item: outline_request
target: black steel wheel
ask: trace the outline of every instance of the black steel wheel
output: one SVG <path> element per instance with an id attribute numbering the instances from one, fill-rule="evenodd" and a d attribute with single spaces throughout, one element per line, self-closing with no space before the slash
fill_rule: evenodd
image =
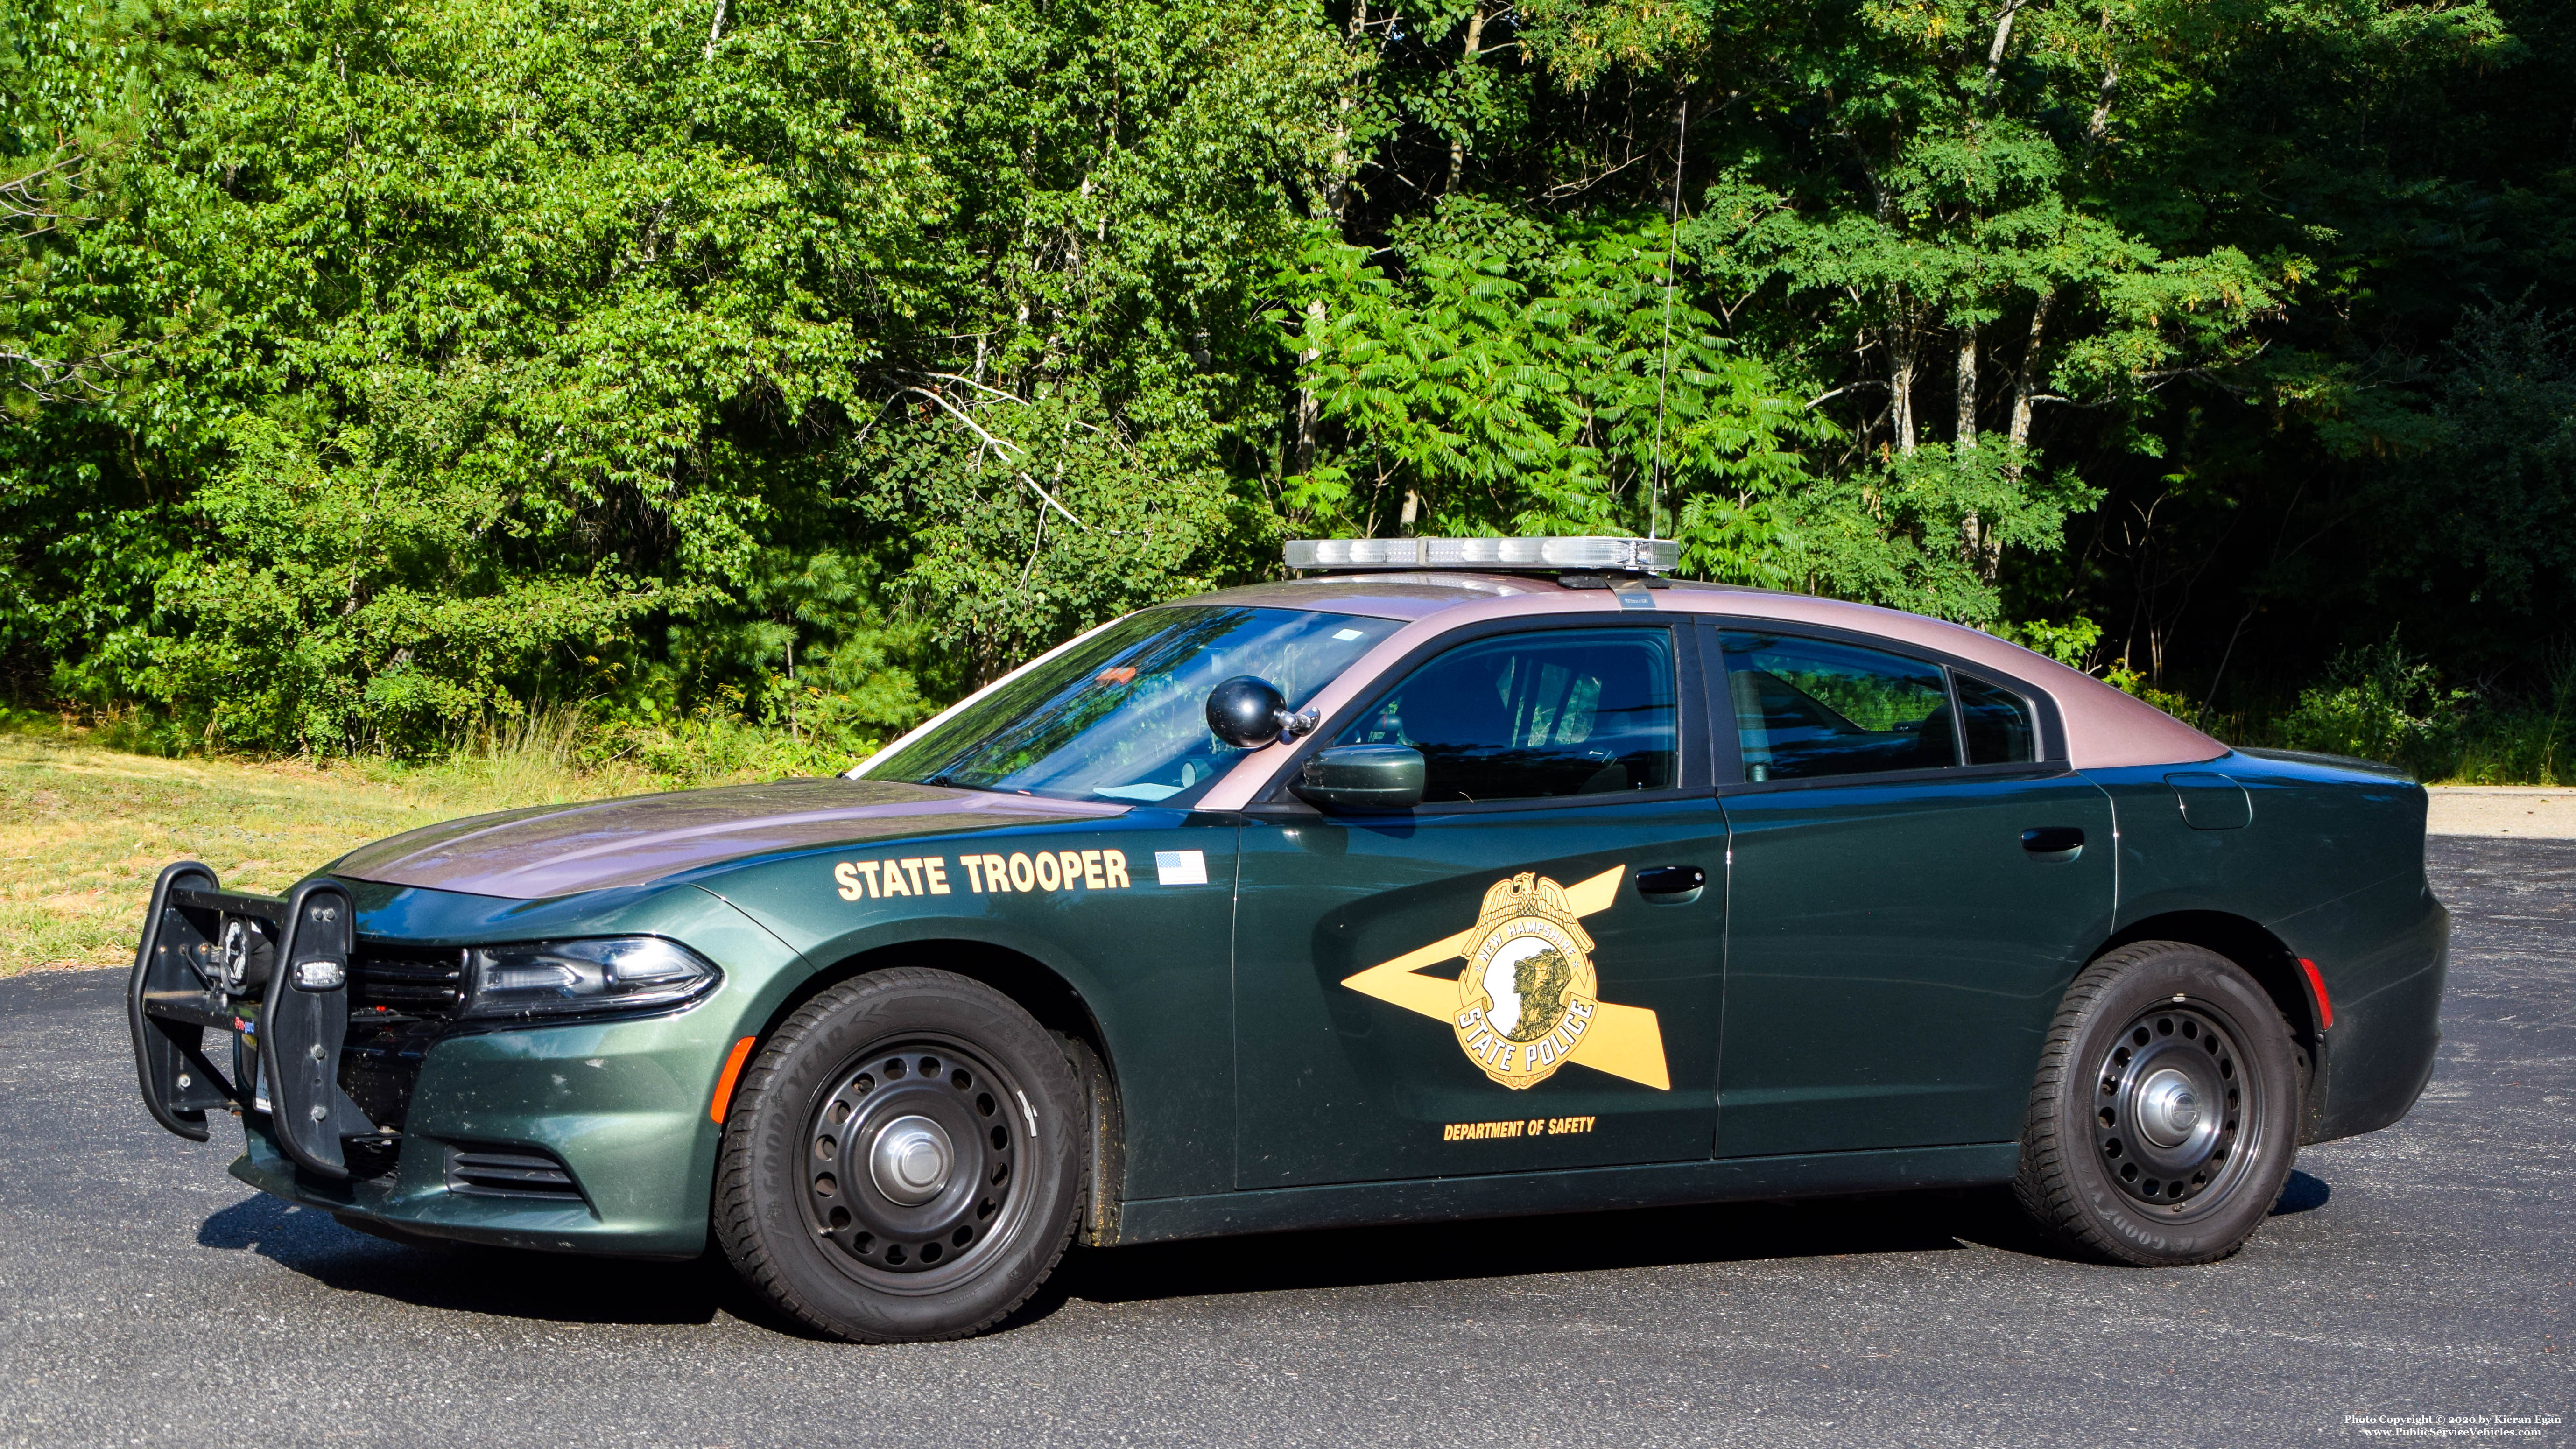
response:
<path id="1" fill-rule="evenodd" d="M 1077 1221 L 1088 1133 L 1080 1088 L 1060 1045 L 1010 1000 L 982 984 L 944 972 L 904 969 L 864 975 L 825 991 L 792 1015 L 755 1057 L 731 1105 L 719 1161 L 715 1217 L 718 1236 L 739 1272 L 782 1309 L 833 1336 L 864 1342 L 914 1341 L 971 1335 L 1004 1317 L 1040 1284 L 1062 1254 Z"/>
<path id="2" fill-rule="evenodd" d="M 2017 1195 L 2039 1225 L 2081 1252 L 2136 1265 L 2163 1266 L 2213 1261 L 2236 1252 L 2269 1214 L 2295 1158 L 2299 1086 L 2293 1037 L 2272 1000 L 2240 967 L 2205 949 L 2176 942 L 2139 942 L 2110 953 L 2088 967 L 2071 986 L 2047 1041 L 2026 1120 Z"/>
<path id="3" fill-rule="evenodd" d="M 1010 1239 L 1031 1200 L 1013 1176 L 1019 1147 L 1035 1133 L 1023 1088 L 973 1050 L 952 1040 L 924 1037 L 890 1044 L 872 1053 L 817 1103 L 807 1130 L 811 1158 L 806 1202 L 811 1230 L 842 1252 L 834 1263 L 870 1287 L 898 1293 L 935 1293 L 977 1271 L 983 1248 Z"/>
<path id="4" fill-rule="evenodd" d="M 2126 1194 L 2149 1207 L 2165 1209 L 2168 1223 L 2225 1204 L 2237 1179 L 2262 1161 L 2263 1087 L 2239 1066 L 2246 1054 L 2211 1012 L 2165 1001 L 2138 1015 L 2116 1037 L 2096 1072 L 2095 1143 L 2104 1166 Z"/>

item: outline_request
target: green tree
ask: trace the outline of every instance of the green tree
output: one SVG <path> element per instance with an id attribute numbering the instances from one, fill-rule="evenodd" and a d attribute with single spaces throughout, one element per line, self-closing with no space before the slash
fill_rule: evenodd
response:
<path id="1" fill-rule="evenodd" d="M 1249 5 L 938 5 L 324 4 L 261 0 L 199 12 L 62 13 L 12 52 L 66 116 L 86 105 L 120 127 L 121 188 L 94 201 L 87 171 L 19 165 L 16 194 L 87 206 L 78 228 L 19 238 L 8 337 L 34 402 L 4 440 L 14 630 L 66 694 L 152 703 L 196 738 L 273 748 L 422 748 L 469 720 L 547 696 L 589 699 L 613 716 L 666 717 L 716 701 L 766 713 L 793 664 L 753 622 L 798 614 L 874 726 L 919 717 L 920 688 L 961 689 L 1076 626 L 1215 575 L 1249 538 L 1229 428 L 1271 357 L 1251 283 L 1290 229 L 1281 188 L 1324 145 L 1314 102 L 1341 62 L 1310 16 Z M 110 75 L 98 55 L 170 56 L 146 94 Z M 787 604 L 778 579 L 862 579 L 866 601 L 818 588 Z"/>
<path id="2" fill-rule="evenodd" d="M 25 0 L 0 12 L 0 669 L 12 695 L 142 707 L 178 738 L 274 749 L 430 749 L 493 716 L 569 701 L 612 723 L 770 728 L 856 750 L 1079 627 L 1150 600 L 1269 571 L 1284 531 L 1652 531 L 1681 539 L 1691 573 L 1879 600 L 2022 632 L 2177 688 L 2300 673 L 2400 622 L 2459 679 L 2537 666 L 2565 599 L 2558 423 L 2576 219 L 2576 19 L 2542 0 L 1715 2 L 1134 0 L 696 0 L 676 10 L 620 0 Z"/>

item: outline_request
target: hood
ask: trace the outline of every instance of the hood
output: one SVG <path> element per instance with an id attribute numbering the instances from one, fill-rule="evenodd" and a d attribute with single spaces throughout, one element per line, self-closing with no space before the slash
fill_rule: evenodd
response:
<path id="1" fill-rule="evenodd" d="M 603 888 L 640 885 L 694 868 L 761 854 L 890 837 L 967 831 L 1123 814 L 1128 806 L 837 777 L 707 789 L 511 811 L 443 822 L 362 847 L 329 866 L 327 874 L 347 879 L 516 899 L 540 899 Z"/>

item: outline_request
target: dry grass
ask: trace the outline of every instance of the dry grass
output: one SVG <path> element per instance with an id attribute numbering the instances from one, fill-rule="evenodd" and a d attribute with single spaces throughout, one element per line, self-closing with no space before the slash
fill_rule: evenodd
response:
<path id="1" fill-rule="evenodd" d="M 403 771 L 377 764 L 171 760 L 107 750 L 87 731 L 48 727 L 0 730 L 0 977 L 34 969 L 128 965 L 152 881 L 162 866 L 181 857 L 204 861 L 231 888 L 273 893 L 355 845 L 439 820 L 513 806 L 630 793 L 654 783 L 635 771 L 581 772 L 572 767 L 569 731 L 542 723 L 493 740 L 431 770 Z"/>

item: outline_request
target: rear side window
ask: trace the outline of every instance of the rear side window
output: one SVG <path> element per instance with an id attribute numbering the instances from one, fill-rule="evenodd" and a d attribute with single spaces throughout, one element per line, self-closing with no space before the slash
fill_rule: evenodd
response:
<path id="1" fill-rule="evenodd" d="M 1671 634 L 1660 628 L 1543 631 L 1491 638 L 1460 646 L 1423 665 L 1333 742 L 1337 744 L 1408 744 L 1426 759 L 1426 804 L 1480 802 L 1662 790 L 1675 786 L 1679 744 Z"/>
<path id="2" fill-rule="evenodd" d="M 1953 676 L 1968 764 L 1981 765 L 2031 762 L 2037 759 L 2036 736 L 2031 706 L 2019 696 L 1954 669 Z"/>
<path id="3" fill-rule="evenodd" d="M 1960 758 L 1949 692 L 1941 666 L 1903 656 L 1828 641 L 1730 630 L 1720 634 L 1746 780 L 1756 782 L 1956 766 Z"/>

